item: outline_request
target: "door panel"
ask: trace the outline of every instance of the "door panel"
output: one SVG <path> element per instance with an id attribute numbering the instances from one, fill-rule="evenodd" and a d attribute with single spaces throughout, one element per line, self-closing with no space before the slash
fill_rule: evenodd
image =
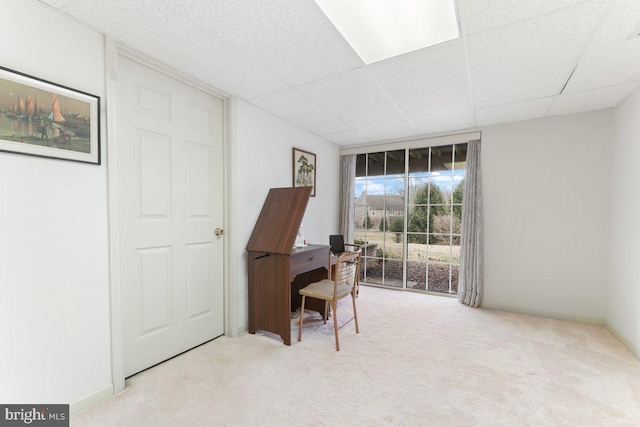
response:
<path id="1" fill-rule="evenodd" d="M 223 240 L 214 235 L 215 228 L 223 226 L 223 101 L 126 58 L 119 56 L 118 89 L 118 158 L 119 170 L 123 313 L 123 340 L 125 376 L 129 376 L 223 334 Z"/>
<path id="2" fill-rule="evenodd" d="M 137 250 L 137 281 L 135 285 L 136 293 L 141 298 L 136 304 L 140 309 L 141 314 L 140 319 L 142 324 L 139 326 L 141 334 L 146 334 L 170 326 L 171 322 L 171 249 L 171 247 L 144 249 Z"/>
<path id="3" fill-rule="evenodd" d="M 171 205 L 171 138 L 166 135 L 153 134 L 135 130 L 135 143 L 138 176 L 136 177 L 138 181 L 137 186 L 139 205 L 139 218 L 145 217 L 169 218 Z"/>
<path id="4" fill-rule="evenodd" d="M 211 190 L 210 179 L 202 179 L 202 177 L 209 177 L 212 172 L 210 169 L 211 165 L 208 160 L 212 157 L 211 149 L 207 147 L 199 145 L 195 143 L 188 142 L 188 159 L 189 163 L 188 168 L 189 177 L 188 186 L 188 214 L 189 218 L 209 218 L 211 214 L 210 209 L 210 200 Z"/>
<path id="5" fill-rule="evenodd" d="M 187 246 L 187 290 L 188 298 L 187 313 L 189 320 L 208 313 L 212 310 L 211 301 L 211 290 L 209 284 L 212 281 L 210 267 L 210 260 L 212 256 L 212 247 L 210 243 L 205 243 L 201 244 L 192 244 Z"/>

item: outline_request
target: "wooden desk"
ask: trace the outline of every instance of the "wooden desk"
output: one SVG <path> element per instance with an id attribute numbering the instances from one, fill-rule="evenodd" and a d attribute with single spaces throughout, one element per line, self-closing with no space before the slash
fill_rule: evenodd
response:
<path id="1" fill-rule="evenodd" d="M 295 249 L 289 254 L 281 254 L 262 251 L 248 251 L 249 295 L 249 332 L 254 333 L 259 329 L 280 335 L 286 345 L 291 345 L 291 312 L 296 310 L 300 306 L 301 298 L 298 292 L 301 288 L 313 282 L 327 278 L 330 268 L 329 245 L 310 245 L 303 248 Z M 324 301 L 309 298 L 305 307 L 317 311 L 324 316 Z"/>

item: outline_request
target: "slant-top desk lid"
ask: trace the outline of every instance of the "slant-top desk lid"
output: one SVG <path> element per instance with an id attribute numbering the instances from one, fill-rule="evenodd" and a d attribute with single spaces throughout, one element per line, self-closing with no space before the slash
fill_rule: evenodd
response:
<path id="1" fill-rule="evenodd" d="M 276 253 L 281 254 L 292 254 L 293 246 L 299 229 L 312 191 L 312 187 L 293 187 L 291 188 L 272 188 L 269 192 L 246 248 L 247 251 Z"/>

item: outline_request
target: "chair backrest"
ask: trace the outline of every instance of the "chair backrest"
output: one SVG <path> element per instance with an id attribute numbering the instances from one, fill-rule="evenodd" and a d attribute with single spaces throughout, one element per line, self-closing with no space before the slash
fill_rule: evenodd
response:
<path id="1" fill-rule="evenodd" d="M 346 252 L 340 255 L 336 263 L 336 269 L 335 282 L 336 286 L 343 284 L 346 284 L 352 287 L 358 285 L 360 260 L 361 256 L 361 252 L 359 250 L 355 252 Z"/>

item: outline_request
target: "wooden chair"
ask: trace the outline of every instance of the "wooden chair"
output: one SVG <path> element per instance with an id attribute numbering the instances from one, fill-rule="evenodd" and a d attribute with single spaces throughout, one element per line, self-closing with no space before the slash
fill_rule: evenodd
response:
<path id="1" fill-rule="evenodd" d="M 330 241 L 331 253 L 333 257 L 338 257 L 346 252 L 361 252 L 361 246 L 357 244 L 344 243 L 344 235 L 330 235 Z M 356 295 L 360 294 L 359 293 L 359 276 L 356 280 Z M 329 278 L 333 280 L 335 276 L 335 268 Z M 330 259 L 330 264 L 334 264 Z"/>
<path id="2" fill-rule="evenodd" d="M 362 245 L 345 243 L 345 247 L 347 251 L 354 252 L 359 252 L 361 255 L 361 246 Z M 360 276 L 359 263 L 360 260 L 358 258 L 358 273 L 356 278 L 355 279 L 356 297 L 358 296 L 359 292 L 359 280 Z"/>
<path id="3" fill-rule="evenodd" d="M 352 299 L 354 316 L 342 325 L 340 328 L 353 319 L 355 321 L 356 333 L 359 333 L 356 305 L 356 293 L 358 289 L 359 269 L 361 252 L 346 252 L 340 255 L 336 263 L 335 280 L 327 279 L 312 283 L 301 289 L 299 292 L 302 297 L 298 341 L 301 341 L 301 336 L 303 324 L 305 301 L 306 297 L 310 297 L 326 301 L 325 302 L 324 322 L 326 323 L 328 306 L 331 305 L 334 323 L 336 347 L 336 351 L 339 351 L 338 324 L 336 309 L 337 309 L 337 301 L 351 294 Z"/>

